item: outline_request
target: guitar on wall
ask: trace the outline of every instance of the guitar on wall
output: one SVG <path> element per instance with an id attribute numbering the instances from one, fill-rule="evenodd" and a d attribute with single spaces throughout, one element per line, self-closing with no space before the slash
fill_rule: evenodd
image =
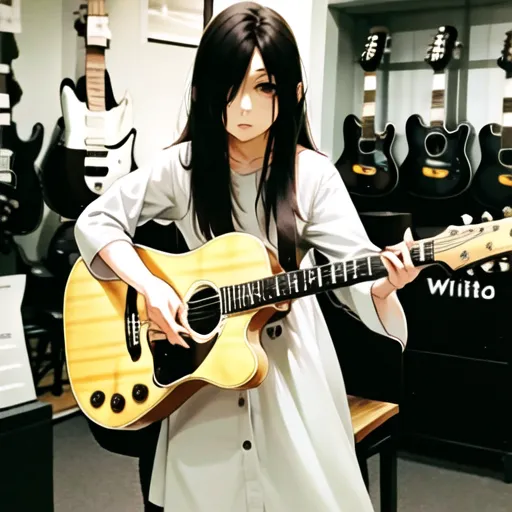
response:
<path id="1" fill-rule="evenodd" d="M 480 164 L 475 174 L 471 188 L 472 194 L 480 204 L 494 211 L 503 209 L 512 203 L 512 31 L 507 32 L 501 56 L 498 60 L 498 65 L 505 73 L 505 84 L 503 100 L 503 109 L 502 126 L 494 124 L 489 124 L 483 127 L 479 134 L 479 141 L 482 155 Z"/>
<path id="2" fill-rule="evenodd" d="M 349 192 L 355 196 L 377 197 L 386 195 L 393 191 L 398 183 L 398 175 L 397 166 L 392 155 L 392 146 L 395 136 L 395 127 L 388 123 L 382 133 L 375 133 L 375 114 L 377 82 L 377 76 L 376 71 L 387 48 L 390 41 L 390 37 L 386 28 L 376 27 L 371 30 L 359 62 L 364 72 L 364 101 L 361 121 L 354 115 L 347 116 L 343 126 L 344 146 L 343 153 L 335 164 L 342 177 Z"/>
<path id="3" fill-rule="evenodd" d="M 455 48 L 458 34 L 457 30 L 451 26 L 441 26 L 427 52 L 425 60 L 434 70 L 431 103 L 430 125 L 426 125 L 418 114 L 408 118 L 406 125 L 406 135 L 408 146 L 408 154 L 400 168 L 400 177 L 409 193 L 427 199 L 442 199 L 457 196 L 468 188 L 472 179 L 472 169 L 466 150 L 472 127 L 467 123 L 460 123 L 455 131 L 448 131 L 445 125 L 446 68 L 450 61 Z"/>
<path id="4" fill-rule="evenodd" d="M 40 183 L 35 167 L 35 162 L 40 152 L 43 143 L 44 129 L 41 123 L 35 124 L 28 140 L 21 140 L 18 135 L 16 123 L 12 119 L 12 109 L 21 99 L 22 91 L 14 76 L 11 65 L 12 59 L 17 57 L 17 46 L 12 33 L 0 33 L 0 230 L 2 242 L 9 243 L 3 235 L 24 235 L 32 232 L 39 226 L 43 212 L 43 198 Z M 8 55 L 8 50 L 12 48 L 13 52 Z"/>
<path id="5" fill-rule="evenodd" d="M 108 189 L 113 182 L 136 168 L 133 151 L 137 132 L 133 126 L 133 106 L 131 96 L 127 93 L 120 102 L 116 103 L 105 61 L 105 51 L 109 43 L 108 17 L 105 13 L 105 0 L 89 0 L 87 5 L 86 52 L 85 76 L 81 77 L 76 84 L 69 78 L 63 79 L 60 89 L 61 104 L 63 116 L 60 124 L 63 129 L 45 158 L 42 174 L 46 201 L 50 208 L 65 218 L 76 219 L 87 205 Z"/>
<path id="6" fill-rule="evenodd" d="M 64 324 L 66 359 L 71 386 L 78 404 L 87 417 L 104 428 L 136 430 L 168 416 L 207 383 L 225 389 L 239 390 L 256 387 L 265 379 L 268 368 L 267 355 L 260 342 L 260 332 L 275 314 L 287 311 L 292 300 L 365 281 L 374 280 L 388 274 L 378 254 L 284 273 L 261 240 L 249 234 L 229 233 L 213 239 L 197 249 L 183 254 L 170 254 L 136 245 L 137 252 L 151 272 L 171 285 L 186 305 L 184 323 L 193 335 L 187 339 L 190 349 L 170 344 L 156 326 L 148 321 L 143 296 L 120 280 L 96 280 L 80 257 L 69 275 L 64 298 Z M 492 259 L 512 251 L 512 217 L 476 225 L 451 226 L 437 236 L 417 241 L 411 249 L 412 260 L 416 266 L 440 264 L 453 271 Z"/>

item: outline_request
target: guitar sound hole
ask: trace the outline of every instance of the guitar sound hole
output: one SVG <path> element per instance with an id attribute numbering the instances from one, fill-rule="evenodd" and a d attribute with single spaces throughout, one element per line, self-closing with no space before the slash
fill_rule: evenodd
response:
<path id="1" fill-rule="evenodd" d="M 194 293 L 187 302 L 188 308 L 188 314 L 187 319 L 190 326 L 195 332 L 202 335 L 206 335 L 210 333 L 215 329 L 219 322 L 221 317 L 220 298 L 216 290 L 210 287 L 205 287 Z"/>
<path id="2" fill-rule="evenodd" d="M 432 157 L 436 157 L 441 156 L 445 152 L 447 145 L 447 141 L 444 135 L 440 133 L 430 133 L 425 140 L 425 147 L 428 154 Z"/>
<path id="3" fill-rule="evenodd" d="M 154 380 L 157 385 L 163 387 L 168 386 L 176 381 L 193 373 L 200 365 L 214 346 L 217 336 L 216 334 L 210 341 L 200 344 L 189 338 L 184 338 L 190 347 L 189 349 L 177 345 L 173 345 L 166 339 L 148 341 L 153 355 L 154 369 Z M 220 298 L 217 292 L 208 286 L 194 293 L 187 302 L 188 308 L 187 320 L 192 330 L 198 334 L 205 335 L 211 334 L 219 324 L 221 317 Z"/>
<path id="4" fill-rule="evenodd" d="M 508 167 L 512 167 L 512 149 L 504 149 L 499 152 L 499 159 L 501 164 Z"/>

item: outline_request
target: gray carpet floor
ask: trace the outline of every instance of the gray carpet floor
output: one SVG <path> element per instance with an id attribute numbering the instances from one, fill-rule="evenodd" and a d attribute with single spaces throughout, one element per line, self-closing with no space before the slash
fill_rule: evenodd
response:
<path id="1" fill-rule="evenodd" d="M 54 431 L 55 446 L 54 475 L 55 512 L 141 512 L 142 507 L 135 459 L 112 454 L 100 448 L 92 437 L 83 416 L 77 415 L 56 424 Z M 481 472 L 457 469 L 440 462 L 423 460 L 404 455 L 398 459 L 399 512 L 512 512 L 512 484 L 506 484 L 499 480 L 499 475 L 486 475 Z M 369 463 L 371 495 L 375 506 L 375 512 L 380 512 L 378 489 L 378 456 L 374 456 Z"/>

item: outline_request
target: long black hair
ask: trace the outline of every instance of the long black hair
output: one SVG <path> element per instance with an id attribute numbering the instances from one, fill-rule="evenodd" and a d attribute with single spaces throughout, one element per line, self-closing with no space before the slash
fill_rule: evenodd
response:
<path id="1" fill-rule="evenodd" d="M 288 24 L 276 11 L 253 2 L 241 2 L 227 8 L 212 19 L 205 29 L 196 54 L 192 78 L 188 118 L 185 128 L 175 144 L 191 140 L 191 152 L 189 161 L 184 164 L 191 172 L 191 198 L 200 230 L 207 240 L 218 235 L 234 231 L 230 190 L 230 171 L 228 153 L 228 136 L 225 125 L 227 105 L 234 100 L 243 81 L 255 49 L 260 51 L 268 76 L 275 79 L 278 115 L 269 131 L 257 201 L 261 197 L 265 208 L 267 234 L 272 213 L 277 219 L 277 206 L 280 201 L 292 201 L 293 210 L 298 213 L 295 190 L 295 168 L 297 143 L 308 149 L 316 150 L 310 131 L 306 112 L 305 91 L 298 99 L 297 88 L 303 81 L 300 56 L 295 38 Z M 272 172 L 269 173 L 269 158 L 272 151 Z"/>

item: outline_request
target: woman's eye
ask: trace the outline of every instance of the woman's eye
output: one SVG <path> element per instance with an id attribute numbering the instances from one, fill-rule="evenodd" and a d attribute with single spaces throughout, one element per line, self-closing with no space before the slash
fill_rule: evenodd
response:
<path id="1" fill-rule="evenodd" d="M 275 93 L 276 89 L 276 88 L 275 84 L 268 82 L 264 83 L 257 84 L 257 88 L 266 94 L 270 94 Z"/>

